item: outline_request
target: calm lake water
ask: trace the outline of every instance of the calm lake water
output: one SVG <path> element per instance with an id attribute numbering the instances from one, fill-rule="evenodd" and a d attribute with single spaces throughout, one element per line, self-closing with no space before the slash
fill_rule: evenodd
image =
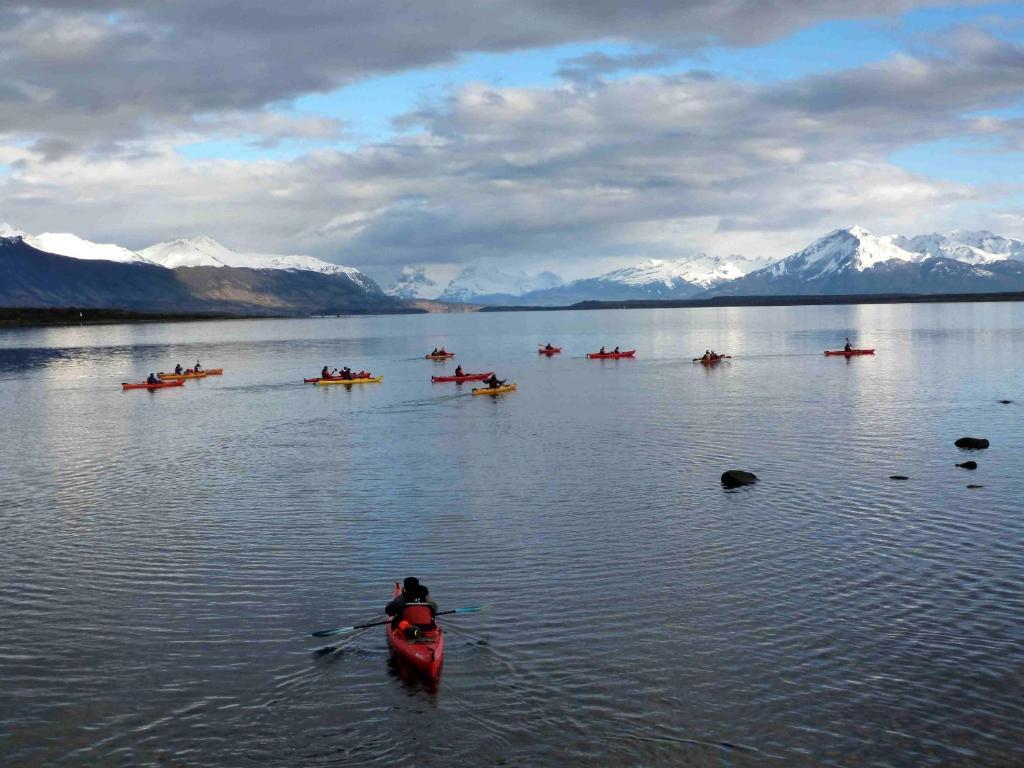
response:
<path id="1" fill-rule="evenodd" d="M 1024 764 L 1024 308 L 1019 303 L 447 315 L 135 325 L 0 331 L 0 762 L 5 766 L 51 765 L 265 766 L 378 765 L 1010 766 Z M 488 612 L 449 619 L 445 673 L 432 690 L 390 662 L 383 630 L 374 627 L 323 655 L 310 631 L 378 618 L 395 579 L 418 574 L 444 609 L 487 602 Z M 443 343 L 467 370 L 493 370 L 519 384 L 519 392 L 500 398 L 470 397 L 469 386 L 430 383 L 430 375 L 454 370 L 421 357 Z M 197 360 L 226 374 L 163 391 L 120 392 L 119 383 Z M 384 384 L 351 388 L 302 385 L 326 363 L 383 373 Z M 718 478 L 728 467 L 755 471 L 759 485 L 727 493 Z M 639 349 L 636 360 L 587 361 L 583 355 L 603 344 Z M 879 354 L 850 360 L 821 356 L 847 337 Z M 969 456 L 952 445 L 963 434 L 988 437 L 993 447 Z M 710 370 L 690 361 L 708 346 L 736 357 Z M 534 350 L 549 339 L 567 350 L 550 360 Z M 973 472 L 953 466 L 969 457 L 980 463 Z"/>

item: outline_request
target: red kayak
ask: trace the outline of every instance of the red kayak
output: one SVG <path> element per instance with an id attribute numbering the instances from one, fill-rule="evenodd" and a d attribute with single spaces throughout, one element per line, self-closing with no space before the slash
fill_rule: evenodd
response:
<path id="1" fill-rule="evenodd" d="M 150 384 L 145 382 L 139 383 L 122 383 L 123 390 L 140 389 L 146 389 L 151 390 L 163 388 L 176 387 L 184 386 L 185 381 L 179 380 L 178 380 Z"/>
<path id="2" fill-rule="evenodd" d="M 467 374 L 460 376 L 432 376 L 431 378 L 433 383 L 452 382 L 459 383 L 473 381 L 482 381 L 490 377 L 493 372 L 487 372 L 483 373 Z"/>
<path id="3" fill-rule="evenodd" d="M 875 349 L 853 349 L 849 350 L 824 351 L 824 356 L 844 356 L 848 357 L 862 355 L 872 355 L 875 353 Z"/>
<path id="4" fill-rule="evenodd" d="M 726 359 L 731 359 L 731 355 L 721 355 L 710 358 L 700 358 L 695 362 L 699 362 L 704 365 L 713 365 L 722 361 Z"/>
<path id="5" fill-rule="evenodd" d="M 634 357 L 636 351 L 635 349 L 616 353 L 615 352 L 603 353 L 590 353 L 586 356 L 590 359 L 609 359 L 630 358 Z"/>
<path id="6" fill-rule="evenodd" d="M 454 353 L 443 352 L 445 353 L 431 354 L 425 355 L 425 359 L 436 360 L 442 360 L 456 356 Z"/>
<path id="7" fill-rule="evenodd" d="M 314 384 L 322 380 L 342 380 L 342 377 L 338 376 L 329 376 L 327 377 L 304 378 L 304 383 L 310 383 Z M 352 374 L 351 379 L 358 379 L 371 378 L 372 376 L 370 372 L 362 371 L 361 372 Z"/>
<path id="8" fill-rule="evenodd" d="M 554 347 L 550 349 L 540 347 L 537 353 L 552 356 L 555 354 L 561 353 L 562 348 L 558 347 Z"/>
<path id="9" fill-rule="evenodd" d="M 405 630 L 394 628 L 389 624 L 385 625 L 388 643 L 393 653 L 413 666 L 431 680 L 438 680 L 443 662 L 444 639 L 441 629 L 435 622 L 432 629 L 421 629 L 416 631 L 416 635 L 411 638 Z M 401 593 L 401 587 L 396 582 L 393 596 L 398 597 Z M 423 606 L 427 611 L 424 618 L 430 620 L 429 609 Z"/>

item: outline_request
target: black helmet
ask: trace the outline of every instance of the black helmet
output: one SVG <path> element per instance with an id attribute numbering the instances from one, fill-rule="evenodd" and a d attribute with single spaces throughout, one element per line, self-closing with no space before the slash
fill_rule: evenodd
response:
<path id="1" fill-rule="evenodd" d="M 418 578 L 410 576 L 411 577 L 406 577 L 403 583 L 403 588 L 405 592 L 412 592 L 419 586 L 419 582 Z"/>

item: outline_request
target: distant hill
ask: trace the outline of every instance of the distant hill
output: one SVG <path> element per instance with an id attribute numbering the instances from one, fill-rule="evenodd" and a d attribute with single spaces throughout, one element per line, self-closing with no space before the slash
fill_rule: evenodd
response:
<path id="1" fill-rule="evenodd" d="M 123 308 L 154 312 L 212 312 L 232 314 L 269 314 L 294 315 L 407 310 L 406 304 L 384 295 L 378 286 L 360 273 L 357 279 L 345 271 L 322 272 L 304 268 L 205 266 L 169 268 L 156 264 L 148 257 L 116 261 L 58 255 L 39 250 L 19 236 L 0 238 L 0 307 L 36 307 Z"/>

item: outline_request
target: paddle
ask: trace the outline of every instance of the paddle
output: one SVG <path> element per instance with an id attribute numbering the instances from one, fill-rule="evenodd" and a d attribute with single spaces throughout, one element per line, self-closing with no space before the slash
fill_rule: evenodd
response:
<path id="1" fill-rule="evenodd" d="M 342 634 L 346 634 L 358 630 L 391 623 L 391 619 L 347 627 L 343 627 L 316 631 L 311 634 L 315 637 L 328 637 Z M 487 606 L 481 605 L 476 605 L 438 612 L 436 616 L 473 613 L 482 611 Z"/>

